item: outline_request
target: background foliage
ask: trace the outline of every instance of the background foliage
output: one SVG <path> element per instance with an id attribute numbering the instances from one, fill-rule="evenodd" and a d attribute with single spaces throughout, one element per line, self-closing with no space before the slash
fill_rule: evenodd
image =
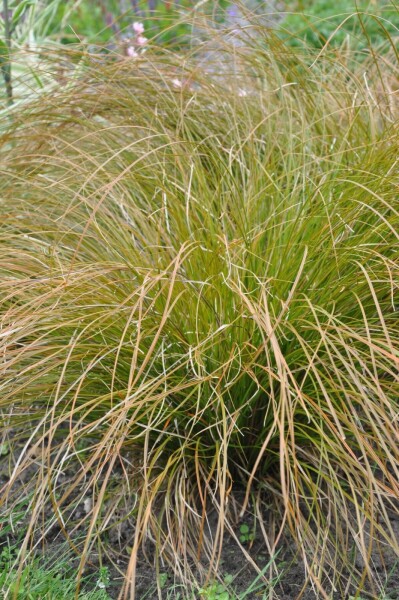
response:
<path id="1" fill-rule="evenodd" d="M 285 35 L 293 45 L 300 46 L 305 43 L 320 49 L 328 41 L 332 46 L 339 47 L 346 43 L 352 48 L 369 52 L 371 44 L 375 49 L 379 46 L 387 43 L 387 34 L 392 38 L 398 39 L 399 33 L 399 10 L 396 2 L 380 0 L 336 0 L 332 2 L 328 0 L 301 0 L 295 4 L 287 7 L 288 11 L 282 26 Z"/>

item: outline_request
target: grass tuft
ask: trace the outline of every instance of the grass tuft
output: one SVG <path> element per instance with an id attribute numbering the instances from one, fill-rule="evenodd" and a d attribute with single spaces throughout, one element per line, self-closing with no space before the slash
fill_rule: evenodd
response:
<path id="1" fill-rule="evenodd" d="M 217 573 L 224 537 L 229 533 L 252 561 L 237 535 L 237 522 L 250 504 L 257 507 L 260 522 L 266 505 L 272 506 L 279 524 L 274 537 L 261 525 L 272 555 L 288 530 L 301 551 L 314 591 L 326 599 L 334 588 L 344 593 L 348 578 L 360 591 L 366 584 L 379 588 L 373 569 L 374 552 L 399 551 L 389 514 L 398 512 L 399 487 L 398 404 L 398 251 L 396 58 L 374 56 L 360 66 L 323 53 L 301 56 L 272 35 L 260 32 L 238 47 L 218 39 L 218 62 L 213 62 L 215 42 L 180 56 L 154 49 L 138 59 L 111 61 L 86 58 L 86 67 L 71 84 L 13 110 L 11 126 L 2 134 L 0 268 L 1 325 L 0 406 L 4 436 L 11 431 L 20 452 L 1 495 L 4 510 L 12 510 L 24 471 L 31 475 L 34 492 L 29 506 L 30 522 L 21 555 L 55 523 L 81 557 L 79 577 L 93 550 L 117 563 L 117 554 L 108 542 L 111 528 L 125 521 L 128 526 L 119 550 L 130 556 L 125 575 L 125 598 L 134 588 L 138 552 L 153 542 L 157 557 L 168 561 L 185 582 L 203 576 L 204 584 Z M 76 532 L 85 533 L 85 543 L 75 545 Z"/>

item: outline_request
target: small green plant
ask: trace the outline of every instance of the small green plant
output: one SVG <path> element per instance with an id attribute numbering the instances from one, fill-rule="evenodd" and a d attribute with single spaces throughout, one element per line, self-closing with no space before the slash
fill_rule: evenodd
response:
<path id="1" fill-rule="evenodd" d="M 206 600 L 232 600 L 232 596 L 227 588 L 227 586 L 231 584 L 233 579 L 232 577 L 228 575 L 224 579 L 223 583 L 215 582 L 211 584 L 205 588 L 200 588 L 198 593 L 200 594 L 200 598 Z"/>
<path id="2" fill-rule="evenodd" d="M 166 587 L 168 580 L 168 574 L 163 572 L 159 574 L 158 582 L 161 589 L 163 589 Z"/>
<path id="3" fill-rule="evenodd" d="M 76 582 L 76 573 L 69 563 L 69 553 L 51 562 L 42 557 L 28 558 L 20 573 L 18 567 L 18 547 L 4 546 L 0 554 L 0 595 L 3 600 L 10 600 L 14 598 L 18 600 L 75 600 Z M 110 600 L 104 589 L 95 590 L 94 576 L 89 576 L 82 582 L 84 587 L 91 587 L 92 591 L 82 592 L 78 595 L 80 600 Z M 99 581 L 103 582 L 105 572 L 99 571 Z M 106 586 L 97 585 L 101 588 Z"/>
<path id="4" fill-rule="evenodd" d="M 110 583 L 110 576 L 108 567 L 102 565 L 99 569 L 98 573 L 97 586 L 101 589 L 105 589 Z"/>
<path id="5" fill-rule="evenodd" d="M 251 542 L 255 539 L 255 530 L 253 529 L 251 530 L 249 526 L 245 523 L 239 527 L 240 534 L 239 538 L 242 543 L 246 543 Z"/>

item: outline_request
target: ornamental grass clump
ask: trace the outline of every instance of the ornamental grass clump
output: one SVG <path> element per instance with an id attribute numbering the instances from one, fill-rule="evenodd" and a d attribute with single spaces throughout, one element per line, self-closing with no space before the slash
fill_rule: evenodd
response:
<path id="1" fill-rule="evenodd" d="M 86 68 L 67 87 L 10 112 L 10 126 L 2 136 L 0 270 L 1 318 L 0 406 L 3 432 L 11 431 L 20 456 L 1 494 L 3 510 L 11 510 L 21 493 L 21 477 L 35 469 L 24 551 L 56 523 L 81 558 L 79 576 L 95 551 L 115 561 L 128 554 L 123 597 L 134 597 L 136 561 L 142 548 L 153 542 L 156 556 L 168 561 L 185 582 L 217 572 L 224 538 L 231 534 L 250 562 L 255 563 L 239 540 L 239 519 L 251 506 L 272 555 L 287 534 L 295 540 L 316 595 L 326 598 L 333 592 L 380 585 L 373 572 L 375 551 L 399 553 L 398 540 L 389 516 L 398 513 L 399 488 L 398 401 L 398 188 L 397 65 L 394 55 L 350 68 L 327 54 L 299 57 L 272 35 L 261 34 L 223 56 L 223 76 L 201 60 L 203 49 L 177 56 L 151 48 L 141 57 L 110 61 L 86 58 Z M 127 525 L 117 551 L 109 542 L 110 528 L 126 519 Z M 273 538 L 265 520 L 266 506 L 278 524 Z"/>

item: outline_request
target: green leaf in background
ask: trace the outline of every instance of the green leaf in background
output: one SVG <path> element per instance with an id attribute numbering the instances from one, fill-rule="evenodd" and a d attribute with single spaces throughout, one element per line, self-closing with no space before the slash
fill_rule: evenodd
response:
<path id="1" fill-rule="evenodd" d="M 10 450 L 10 446 L 8 442 L 4 442 L 0 443 L 0 456 L 5 456 L 9 454 Z"/>
<path id="2" fill-rule="evenodd" d="M 323 47 L 327 40 L 331 46 L 338 47 L 347 41 L 353 49 L 362 50 L 368 47 L 371 41 L 373 45 L 380 45 L 387 42 L 387 34 L 393 38 L 399 36 L 399 4 L 395 2 L 376 2 L 372 0 L 337 0 L 333 3 L 328 0 L 321 0 L 315 1 L 303 0 L 285 17 L 281 30 L 281 36 L 294 46 L 301 46 L 305 44 L 319 48 Z"/>
<path id="3" fill-rule="evenodd" d="M 5 82 L 9 76 L 10 72 L 10 56 L 9 49 L 7 45 L 4 41 L 0 39 L 0 69 L 2 73 Z"/>
<path id="4" fill-rule="evenodd" d="M 21 0 L 18 4 L 14 12 L 13 13 L 11 22 L 13 30 L 18 24 L 20 19 L 28 8 L 35 5 L 38 2 L 35 0 Z"/>
<path id="5" fill-rule="evenodd" d="M 9 61 L 9 50 L 7 45 L 4 41 L 0 39 L 0 65 L 3 65 L 4 63 Z"/>

